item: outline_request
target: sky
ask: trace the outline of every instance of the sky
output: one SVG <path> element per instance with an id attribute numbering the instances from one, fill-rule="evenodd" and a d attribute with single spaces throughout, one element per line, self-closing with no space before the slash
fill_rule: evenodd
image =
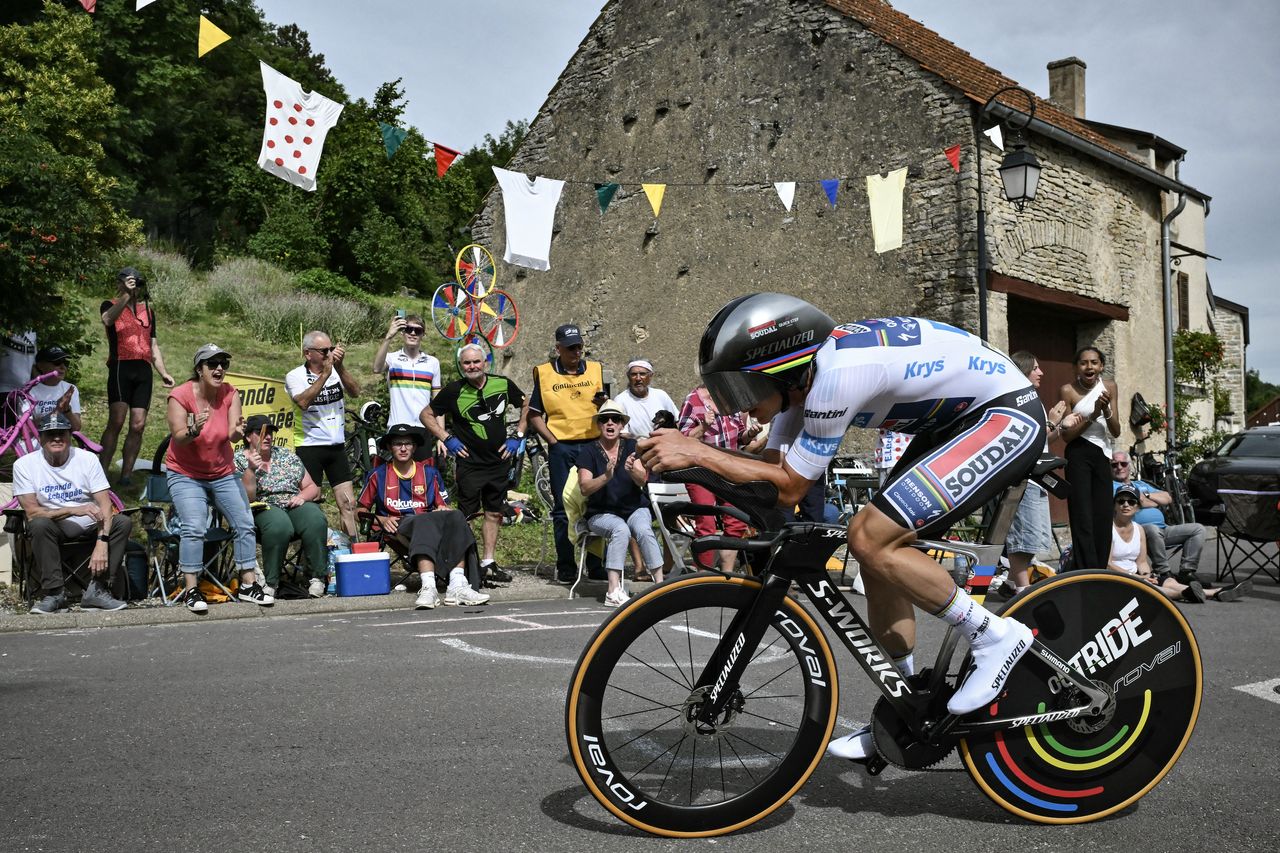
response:
<path id="1" fill-rule="evenodd" d="M 1047 62 L 1075 55 L 1086 62 L 1086 115 L 1089 119 L 1150 131 L 1187 150 L 1180 178 L 1213 199 L 1206 227 L 1206 251 L 1223 260 L 1208 262 L 1214 294 L 1249 307 L 1251 338 L 1246 361 L 1268 381 L 1280 384 L 1280 335 L 1273 324 L 1280 313 L 1280 277 L 1265 251 L 1280 223 L 1280 184 L 1275 177 L 1276 142 L 1280 137 L 1280 61 L 1274 44 L 1280 33 L 1280 4 L 1272 0 L 1127 0 L 1077 0 L 1038 4 L 1019 0 L 894 0 L 894 6 L 1042 97 L 1048 97 Z M 485 133 L 499 136 L 507 120 L 532 119 L 604 4 L 602 0 L 360 0 L 256 0 L 271 23 L 297 23 L 352 97 L 371 98 L 379 84 L 401 77 L 409 104 L 405 118 L 429 139 L 463 151 L 483 141 Z"/>

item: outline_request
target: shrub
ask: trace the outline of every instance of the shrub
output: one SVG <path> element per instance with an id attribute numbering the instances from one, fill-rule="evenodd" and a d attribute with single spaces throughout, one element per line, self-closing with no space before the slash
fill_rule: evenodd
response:
<path id="1" fill-rule="evenodd" d="M 286 193 L 276 205 L 258 232 L 248 240 L 248 249 L 255 257 L 278 264 L 288 270 L 300 270 L 322 266 L 328 258 L 329 246 L 306 203 L 293 200 L 293 193 Z"/>
<path id="2" fill-rule="evenodd" d="M 253 313 L 264 297 L 290 294 L 293 290 L 288 273 L 273 265 L 257 259 L 240 257 L 227 260 L 218 265 L 207 277 L 204 289 L 205 308 L 211 312 L 245 317 Z"/>
<path id="3" fill-rule="evenodd" d="M 350 300 L 367 305 L 373 305 L 368 295 L 343 276 L 323 268 L 311 268 L 293 275 L 293 283 L 297 289 L 318 295 Z"/>
<path id="4" fill-rule="evenodd" d="M 285 344 L 297 343 L 299 330 L 322 329 L 336 342 L 360 342 L 369 340 L 381 331 L 380 322 L 368 307 L 358 303 L 305 293 L 291 295 L 273 294 L 260 297 L 253 302 L 253 310 L 242 314 L 248 329 L 261 340 Z"/>

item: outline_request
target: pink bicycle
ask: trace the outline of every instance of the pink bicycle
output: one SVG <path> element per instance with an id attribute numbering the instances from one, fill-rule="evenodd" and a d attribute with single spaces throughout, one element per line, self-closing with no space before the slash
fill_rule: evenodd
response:
<path id="1" fill-rule="evenodd" d="M 8 393 L 0 404 L 4 411 L 17 413 L 17 420 L 9 427 L 0 427 L 0 480 L 12 482 L 13 464 L 17 458 L 40 449 L 39 433 L 35 421 L 37 402 L 30 394 L 31 389 L 42 382 L 57 375 L 56 371 L 35 377 L 23 386 Z M 72 436 L 81 447 L 96 454 L 101 453 L 102 447 L 79 431 L 73 431 Z M 123 509 L 123 504 L 113 491 L 111 500 L 118 510 Z M 15 497 L 0 509 L 16 508 L 18 504 Z"/>

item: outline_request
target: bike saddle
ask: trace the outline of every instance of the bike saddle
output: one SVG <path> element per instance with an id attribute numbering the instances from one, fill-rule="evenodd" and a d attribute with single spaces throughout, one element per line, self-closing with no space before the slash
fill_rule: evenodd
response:
<path id="1" fill-rule="evenodd" d="M 1068 483 L 1058 473 L 1066 464 L 1066 459 L 1048 454 L 1039 458 L 1027 476 L 1029 480 L 1036 483 L 1056 497 L 1065 500 L 1068 496 Z"/>
<path id="2" fill-rule="evenodd" d="M 708 469 L 700 467 L 691 467 L 684 469 L 662 472 L 663 481 L 671 482 L 692 483 L 701 486 L 746 513 L 752 526 L 763 531 L 775 531 L 781 529 L 788 518 L 777 506 L 779 495 L 776 485 L 765 481 L 753 481 L 742 484 L 731 483 Z"/>
<path id="3" fill-rule="evenodd" d="M 1039 458 L 1031 470 L 1030 477 L 1039 477 L 1051 471 L 1064 467 L 1067 463 L 1065 459 L 1061 457 L 1050 455 L 1044 455 Z"/>

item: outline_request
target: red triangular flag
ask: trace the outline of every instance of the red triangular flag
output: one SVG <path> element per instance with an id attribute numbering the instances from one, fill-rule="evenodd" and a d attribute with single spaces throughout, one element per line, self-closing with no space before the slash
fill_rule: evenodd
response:
<path id="1" fill-rule="evenodd" d="M 79 0 L 80 3 L 85 10 L 90 13 L 94 13 L 96 10 L 96 4 L 97 0 Z"/>
<path id="2" fill-rule="evenodd" d="M 945 153 L 954 171 L 958 173 L 960 169 L 959 162 L 961 146 L 957 144 L 945 149 Z"/>
<path id="3" fill-rule="evenodd" d="M 452 163 L 460 153 L 457 151 L 444 146 L 438 143 L 433 143 L 435 159 L 438 177 L 442 178 Z"/>

